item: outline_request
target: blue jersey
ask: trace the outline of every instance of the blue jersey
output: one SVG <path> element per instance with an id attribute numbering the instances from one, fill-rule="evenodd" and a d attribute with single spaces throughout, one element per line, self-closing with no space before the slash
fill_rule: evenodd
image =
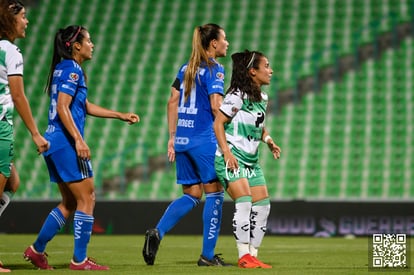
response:
<path id="1" fill-rule="evenodd" d="M 209 96 L 216 93 L 222 95 L 224 94 L 224 67 L 213 59 L 214 65 L 210 67 L 201 65 L 195 78 L 195 86 L 191 91 L 186 102 L 184 102 L 184 74 L 188 64 L 183 65 L 176 76 L 180 83 L 180 96 L 178 110 L 178 119 L 176 131 L 175 146 L 175 151 L 184 151 L 188 149 L 208 143 L 217 143 L 213 128 L 214 116 L 212 112 Z"/>
<path id="2" fill-rule="evenodd" d="M 72 96 L 72 101 L 70 105 L 70 110 L 75 124 L 83 138 L 86 115 L 86 110 L 87 88 L 83 71 L 80 65 L 73 60 L 65 59 L 56 65 L 53 76 L 50 94 L 50 102 L 48 126 L 44 137 L 50 142 L 50 149 L 44 153 L 46 155 L 50 154 L 66 146 L 74 146 L 74 141 L 65 128 L 57 112 L 57 101 L 59 93 L 64 93 Z"/>

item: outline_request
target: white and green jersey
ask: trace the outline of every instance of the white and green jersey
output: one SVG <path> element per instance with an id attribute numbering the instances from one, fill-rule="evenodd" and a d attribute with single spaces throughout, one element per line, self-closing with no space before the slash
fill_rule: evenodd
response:
<path id="1" fill-rule="evenodd" d="M 227 93 L 219 110 L 228 117 L 231 118 L 231 122 L 225 125 L 226 138 L 230 148 L 237 159 L 247 165 L 252 165 L 257 163 L 259 153 L 258 148 L 261 141 L 265 120 L 265 115 L 268 99 L 268 95 L 262 92 L 262 101 L 258 102 L 252 102 L 247 99 L 247 96 L 241 97 L 240 91 L 233 93 Z M 219 147 L 216 155 L 221 155 L 222 153 Z"/>
<path id="2" fill-rule="evenodd" d="M 11 94 L 10 94 L 8 78 L 9 76 L 18 75 L 23 75 L 23 58 L 19 48 L 8 40 L 0 40 L 0 120 L 6 120 L 9 124 L 13 125 L 13 114 L 14 106 Z"/>

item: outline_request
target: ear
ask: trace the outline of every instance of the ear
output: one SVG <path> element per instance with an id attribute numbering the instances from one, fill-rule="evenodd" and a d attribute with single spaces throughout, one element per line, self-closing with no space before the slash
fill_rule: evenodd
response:
<path id="1" fill-rule="evenodd" d="M 256 75 L 256 71 L 255 68 L 251 68 L 249 69 L 249 73 L 251 76 L 255 76 Z"/>
<path id="2" fill-rule="evenodd" d="M 217 47 L 217 40 L 215 39 L 213 39 L 210 44 L 212 48 L 213 47 L 215 50 Z"/>
<path id="3" fill-rule="evenodd" d="M 75 42 L 74 45 L 74 47 L 78 52 L 81 48 L 81 44 L 79 42 Z"/>

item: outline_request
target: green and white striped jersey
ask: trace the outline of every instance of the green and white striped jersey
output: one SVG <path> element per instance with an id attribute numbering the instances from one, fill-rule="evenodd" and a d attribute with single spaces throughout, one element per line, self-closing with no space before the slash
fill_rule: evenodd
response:
<path id="1" fill-rule="evenodd" d="M 8 78 L 9 76 L 18 75 L 23 75 L 23 58 L 19 48 L 8 40 L 0 40 L 0 120 L 7 120 L 9 124 L 13 125 L 13 114 L 14 106 L 11 94 L 10 94 Z"/>
<path id="2" fill-rule="evenodd" d="M 232 120 L 231 122 L 225 125 L 226 138 L 230 148 L 237 159 L 248 165 L 252 165 L 258 162 L 259 153 L 258 148 L 261 141 L 265 120 L 265 116 L 268 100 L 268 95 L 262 92 L 262 101 L 258 102 L 252 102 L 247 99 L 247 96 L 241 97 L 241 93 L 239 90 L 237 93 L 227 93 L 219 110 Z M 220 148 L 218 148 L 217 154 L 221 155 L 222 153 Z"/>

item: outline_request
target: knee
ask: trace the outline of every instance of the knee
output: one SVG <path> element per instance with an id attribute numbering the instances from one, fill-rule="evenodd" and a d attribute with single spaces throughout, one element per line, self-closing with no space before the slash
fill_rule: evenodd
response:
<path id="1" fill-rule="evenodd" d="M 16 193 L 20 185 L 20 181 L 18 179 L 17 181 L 13 181 L 11 184 L 6 186 L 5 190 L 7 191 L 11 191 L 12 193 Z"/>
<path id="2" fill-rule="evenodd" d="M 190 196 L 198 200 L 201 200 L 203 193 L 204 192 L 198 191 L 192 191 L 194 192 L 189 192 L 185 193 L 185 194 Z"/>
<path id="3" fill-rule="evenodd" d="M 76 209 L 84 212 L 89 214 L 93 213 L 93 212 L 95 205 L 95 195 L 94 191 L 90 191 L 92 192 L 86 192 L 82 194 L 76 200 L 77 205 Z"/>

